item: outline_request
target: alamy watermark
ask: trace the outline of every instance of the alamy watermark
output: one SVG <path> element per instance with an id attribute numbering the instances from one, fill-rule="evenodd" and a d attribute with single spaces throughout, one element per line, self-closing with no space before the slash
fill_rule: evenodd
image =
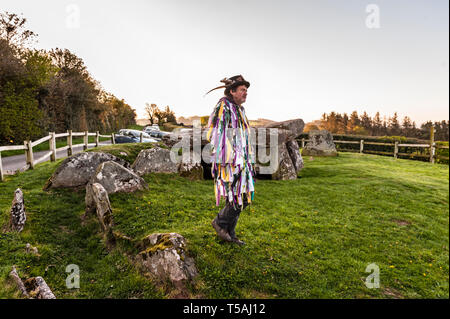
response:
<path id="1" fill-rule="evenodd" d="M 371 289 L 376 288 L 380 288 L 380 269 L 378 265 L 374 263 L 370 263 L 366 268 L 365 272 L 367 273 L 371 273 L 370 275 L 366 277 L 365 284 L 367 288 Z"/>
<path id="2" fill-rule="evenodd" d="M 69 29 L 76 29 L 80 28 L 80 7 L 76 4 L 73 3 L 66 6 L 65 10 L 67 14 L 65 21 L 66 27 Z"/>
<path id="3" fill-rule="evenodd" d="M 244 156 L 243 151 L 247 153 L 248 157 L 247 161 L 253 164 L 257 163 L 259 167 L 259 174 L 272 174 L 276 172 L 278 168 L 278 144 L 279 136 L 277 128 L 250 128 L 247 137 L 240 128 L 226 128 L 221 136 L 213 136 L 210 142 L 202 147 L 202 142 L 207 140 L 208 129 L 202 129 L 199 121 L 194 121 L 192 131 L 182 132 L 178 129 L 170 137 L 173 141 L 177 141 L 171 148 L 170 156 L 172 163 L 200 164 L 202 160 L 206 163 L 244 165 Z M 236 146 L 241 144 L 241 148 Z"/>
<path id="4" fill-rule="evenodd" d="M 76 289 L 80 288 L 80 270 L 78 265 L 74 264 L 71 264 L 66 267 L 66 273 L 70 273 L 69 274 L 66 279 L 66 287 L 69 289 Z"/>
<path id="5" fill-rule="evenodd" d="M 376 4 L 368 4 L 366 7 L 366 13 L 368 13 L 365 22 L 366 27 L 370 29 L 379 29 L 380 27 L 380 9 L 378 5 Z"/>

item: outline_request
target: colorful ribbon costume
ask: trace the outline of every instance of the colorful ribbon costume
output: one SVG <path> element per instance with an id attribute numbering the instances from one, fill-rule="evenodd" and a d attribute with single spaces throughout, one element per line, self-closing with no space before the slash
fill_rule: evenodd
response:
<path id="1" fill-rule="evenodd" d="M 250 145 L 250 126 L 243 107 L 237 105 L 228 98 L 224 97 L 220 99 L 210 117 L 209 116 L 207 138 L 212 146 L 211 169 L 212 175 L 215 180 L 215 188 L 216 204 L 218 207 L 222 196 L 227 200 L 234 204 L 243 205 L 242 194 L 247 194 L 247 198 L 249 203 L 253 200 L 254 194 L 254 172 L 251 161 L 252 151 Z"/>

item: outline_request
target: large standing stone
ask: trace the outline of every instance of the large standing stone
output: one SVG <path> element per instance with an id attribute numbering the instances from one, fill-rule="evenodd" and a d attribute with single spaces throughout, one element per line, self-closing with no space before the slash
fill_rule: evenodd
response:
<path id="1" fill-rule="evenodd" d="M 113 218 L 112 211 L 107 191 L 105 189 L 101 184 L 97 183 L 89 183 L 86 187 L 86 194 L 85 198 L 86 208 L 86 215 L 95 212 L 98 218 L 102 231 L 105 235 L 106 242 L 111 244 L 114 240 L 113 231 Z"/>
<path id="2" fill-rule="evenodd" d="M 278 160 L 279 158 L 278 168 L 276 172 L 272 174 L 272 179 L 279 180 L 285 180 L 296 179 L 297 177 L 297 171 L 294 165 L 287 149 L 286 144 L 281 144 L 278 148 Z"/>
<path id="3" fill-rule="evenodd" d="M 26 214 L 25 210 L 24 199 L 22 190 L 19 188 L 15 191 L 10 212 L 10 218 L 9 227 L 8 227 L 10 231 L 16 231 L 21 232 L 23 229 L 25 224 L 26 218 Z"/>
<path id="4" fill-rule="evenodd" d="M 280 122 L 272 123 L 271 123 L 265 127 L 268 128 L 276 128 L 285 130 L 289 132 L 288 137 L 289 140 L 297 138 L 303 131 L 305 125 L 303 120 L 301 119 L 292 119 L 294 120 L 289 120 Z"/>
<path id="5" fill-rule="evenodd" d="M 52 188 L 78 188 L 83 187 L 88 183 L 99 164 L 108 161 L 113 161 L 127 168 L 131 168 L 128 162 L 113 155 L 107 153 L 97 152 L 81 152 L 65 159 L 56 170 L 46 183 L 43 189 L 48 190 Z"/>
<path id="6" fill-rule="evenodd" d="M 313 130 L 309 132 L 309 140 L 305 147 L 303 148 L 302 153 L 303 156 L 338 156 L 336 149 L 333 139 L 332 135 L 329 131 L 325 130 Z"/>
<path id="7" fill-rule="evenodd" d="M 97 168 L 95 174 L 91 177 L 90 183 L 99 183 L 104 187 L 108 194 L 112 194 L 118 192 L 133 192 L 137 190 L 141 190 L 149 188 L 144 179 L 137 175 L 132 171 L 113 161 L 108 161 L 100 164 Z"/>
<path id="8" fill-rule="evenodd" d="M 253 163 L 255 173 L 260 177 L 266 176 L 275 179 L 296 179 L 299 172 L 303 167 L 303 162 L 296 139 L 303 132 L 304 124 L 303 119 L 294 119 L 281 122 L 274 122 L 262 127 L 253 130 L 249 142 L 256 142 L 256 149 L 253 147 L 256 163 Z M 210 179 L 211 163 L 208 154 L 211 152 L 203 150 L 201 163 L 203 168 L 205 177 Z M 171 136 L 171 139 L 179 138 L 175 142 L 168 146 L 171 147 L 177 143 L 184 137 L 189 141 L 186 145 L 190 145 L 191 153 L 193 150 L 193 140 L 192 132 L 189 133 L 175 134 Z M 276 156 L 272 156 L 269 162 L 259 157 L 260 149 L 265 149 L 265 155 L 276 154 Z M 207 130 L 203 130 L 201 144 L 202 148 L 209 145 L 206 136 Z M 184 171 L 189 170 L 180 165 L 179 170 L 180 174 L 185 174 Z M 277 130 L 276 138 L 272 133 Z M 275 171 L 270 167 L 278 167 Z M 262 138 L 257 138 L 260 133 Z M 275 159 L 278 163 L 272 163 Z"/>
<path id="9" fill-rule="evenodd" d="M 304 167 L 304 163 L 301 155 L 299 150 L 299 146 L 296 140 L 292 140 L 285 143 L 290 157 L 297 173 Z"/>
<path id="10" fill-rule="evenodd" d="M 150 173 L 176 173 L 178 170 L 178 163 L 171 161 L 170 150 L 158 147 L 154 147 L 154 148 L 142 150 L 138 155 L 135 161 L 132 166 L 132 169 L 140 176 Z"/>
<path id="11" fill-rule="evenodd" d="M 302 133 L 304 125 L 303 120 L 299 119 L 273 123 L 261 129 L 256 130 L 257 159 L 255 165 L 255 172 L 259 175 L 269 175 L 273 179 L 281 180 L 296 179 L 299 172 L 303 167 L 303 161 L 295 138 Z M 261 154 L 261 148 L 265 149 L 262 153 L 270 157 L 270 162 L 266 163 L 258 156 Z M 261 133 L 265 133 L 265 140 L 260 138 Z M 272 173 L 270 167 L 276 167 L 276 171 Z M 272 155 L 277 153 L 277 157 Z M 273 163 L 276 159 L 277 163 Z M 274 129 L 278 130 L 275 133 Z M 268 166 L 266 169 L 264 166 Z"/>
<path id="12" fill-rule="evenodd" d="M 197 274 L 197 270 L 193 259 L 185 254 L 186 243 L 185 238 L 179 234 L 175 233 L 156 233 L 150 235 L 143 239 L 139 247 L 142 251 L 136 256 L 136 260 L 140 266 L 154 276 L 158 281 L 163 282 L 169 280 L 176 287 L 183 287 L 187 282 L 192 280 Z"/>

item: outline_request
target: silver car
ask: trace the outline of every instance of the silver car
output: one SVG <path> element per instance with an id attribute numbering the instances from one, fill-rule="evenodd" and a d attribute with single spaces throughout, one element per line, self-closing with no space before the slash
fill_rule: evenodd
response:
<path id="1" fill-rule="evenodd" d="M 115 136 L 115 142 L 118 143 L 136 143 L 140 142 L 140 137 L 142 133 L 142 142 L 147 143 L 154 143 L 159 141 L 161 139 L 153 138 L 148 134 L 147 133 L 136 130 L 128 129 L 121 129 Z"/>

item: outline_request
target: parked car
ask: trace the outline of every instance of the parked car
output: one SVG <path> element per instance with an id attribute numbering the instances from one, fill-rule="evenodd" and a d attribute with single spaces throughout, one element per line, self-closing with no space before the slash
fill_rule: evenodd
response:
<path id="1" fill-rule="evenodd" d="M 147 134 L 150 131 L 160 131 L 159 125 L 157 124 L 152 124 L 151 126 L 147 126 L 142 130 L 145 131 Z"/>
<path id="2" fill-rule="evenodd" d="M 169 136 L 173 133 L 170 132 L 160 131 L 152 130 L 147 131 L 147 133 L 152 137 L 157 138 L 161 138 L 165 136 Z"/>
<path id="3" fill-rule="evenodd" d="M 151 125 L 153 126 L 148 126 L 143 129 L 144 132 L 148 134 L 152 137 L 161 139 L 164 136 L 168 136 L 172 134 L 173 133 L 169 132 L 161 131 L 158 125 L 156 124 Z"/>
<path id="4" fill-rule="evenodd" d="M 115 136 L 115 143 L 139 143 L 140 141 L 140 136 L 142 132 L 142 142 L 147 143 L 154 143 L 159 141 L 160 140 L 156 138 L 152 138 L 149 134 L 137 130 L 127 129 L 121 129 Z"/>
<path id="5" fill-rule="evenodd" d="M 176 135 L 174 136 L 180 137 L 186 135 L 192 135 L 193 133 L 193 129 L 191 128 L 177 128 L 170 134 Z"/>

